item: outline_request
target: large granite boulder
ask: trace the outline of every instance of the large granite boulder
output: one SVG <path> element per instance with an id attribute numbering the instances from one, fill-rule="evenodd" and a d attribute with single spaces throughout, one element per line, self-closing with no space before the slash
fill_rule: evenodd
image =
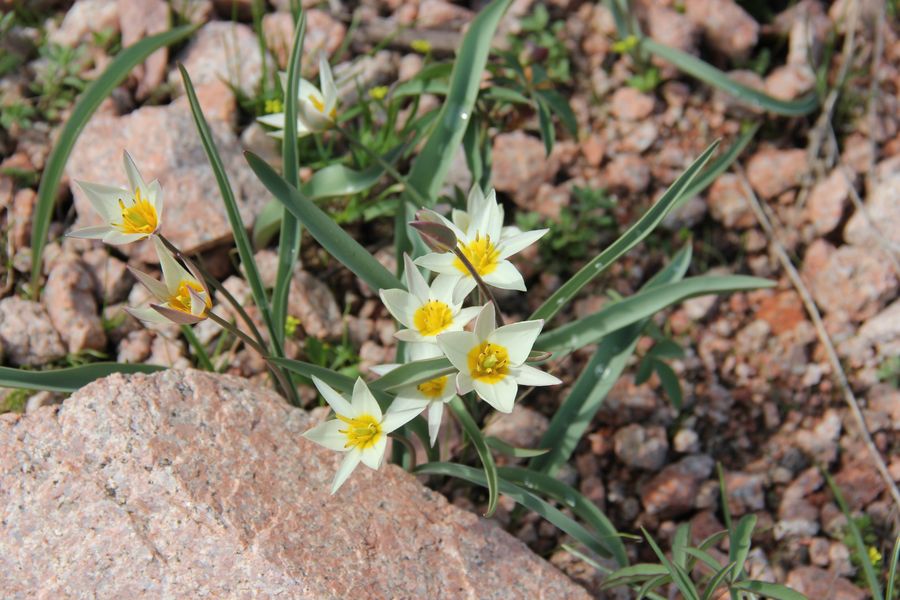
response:
<path id="1" fill-rule="evenodd" d="M 43 408 L 27 416 L 0 415 L 0 588 L 6 598 L 338 598 L 588 598 L 586 592 L 493 523 L 455 507 L 396 466 L 384 466 L 379 473 L 359 468 L 335 497 L 329 494 L 329 485 L 340 457 L 301 438 L 313 419 L 303 410 L 288 407 L 280 398 L 243 380 L 192 371 L 167 371 L 148 376 L 113 376 L 87 386 L 57 407 Z"/>

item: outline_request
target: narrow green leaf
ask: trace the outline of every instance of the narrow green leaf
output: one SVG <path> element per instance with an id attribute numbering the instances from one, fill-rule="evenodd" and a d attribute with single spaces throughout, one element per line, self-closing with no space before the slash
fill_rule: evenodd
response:
<path id="1" fill-rule="evenodd" d="M 272 337 L 274 354 L 278 357 L 283 356 L 283 350 L 275 331 L 275 327 L 269 307 L 269 302 L 254 259 L 252 246 L 240 213 L 226 172 L 207 122 L 204 116 L 189 75 L 183 65 L 178 65 L 182 77 L 186 93 L 198 132 L 218 184 L 243 269 L 254 300 Z"/>
<path id="2" fill-rule="evenodd" d="M 300 79 L 301 61 L 306 25 L 306 12 L 301 10 L 294 32 L 291 52 L 287 68 L 287 81 L 284 93 L 284 107 L 285 123 L 282 147 L 282 161 L 285 181 L 296 187 L 300 186 L 297 150 L 297 107 Z M 275 284 L 272 294 L 272 315 L 273 329 L 270 333 L 282 346 L 284 342 L 290 285 L 292 280 L 294 267 L 299 253 L 302 234 L 300 221 L 288 211 L 283 211 L 280 230 Z"/>
<path id="3" fill-rule="evenodd" d="M 707 168 L 692 181 L 681 194 L 681 198 L 676 204 L 676 207 L 693 197 L 701 193 L 729 168 L 754 138 L 762 123 L 758 122 L 747 127 L 727 151 L 714 159 L 708 164 Z"/>
<path id="4" fill-rule="evenodd" d="M 394 391 L 407 386 L 419 384 L 441 376 L 452 373 L 456 371 L 445 357 L 415 361 L 404 364 L 377 379 L 371 384 L 372 388 L 388 391 Z"/>
<path id="5" fill-rule="evenodd" d="M 351 237 L 326 214 L 294 187 L 289 184 L 281 177 L 261 158 L 250 152 L 246 152 L 245 156 L 251 168 L 266 187 L 286 208 L 300 220 L 310 233 L 328 252 L 365 282 L 375 291 L 387 288 L 405 289 L 404 285 L 378 262 L 370 253 Z"/>
<path id="6" fill-rule="evenodd" d="M 730 94 L 742 102 L 754 107 L 758 107 L 776 114 L 786 116 L 804 116 L 814 111 L 819 105 L 818 96 L 813 92 L 795 101 L 787 101 L 775 98 L 765 93 L 737 82 L 725 73 L 702 60 L 687 53 L 660 43 L 649 37 L 643 37 L 640 41 L 641 48 L 671 63 L 682 71 L 706 83 Z"/>
<path id="7" fill-rule="evenodd" d="M 610 333 L 651 316 L 667 307 L 692 297 L 713 294 L 773 287 L 774 281 L 748 276 L 734 275 L 732 276 L 700 276 L 642 291 L 620 301 L 605 306 L 595 314 L 571 322 L 541 335 L 535 345 L 535 349 L 553 352 L 568 352 L 597 342 Z"/>
<path id="8" fill-rule="evenodd" d="M 652 590 L 667 583 L 672 579 L 669 575 L 660 575 L 645 582 L 638 591 L 637 600 L 641 600 L 646 597 L 648 597 Z"/>
<path id="9" fill-rule="evenodd" d="M 823 475 L 847 521 L 847 526 L 853 540 L 853 550 L 858 562 L 861 566 L 866 583 L 872 595 L 873 600 L 884 600 L 879 580 L 869 555 L 862 533 L 853 518 L 851 511 L 842 494 L 839 487 L 828 472 L 822 469 Z"/>
<path id="10" fill-rule="evenodd" d="M 602 403 L 607 394 L 626 367 L 646 324 L 645 320 L 611 334 L 601 342 L 592 358 L 582 372 L 568 396 L 554 415 L 538 446 L 551 449 L 546 455 L 532 459 L 529 467 L 552 475 L 568 460 Z M 687 271 L 691 258 L 691 247 L 688 243 L 670 263 L 645 285 L 643 289 L 652 289 L 657 286 L 680 280 Z"/>
<path id="11" fill-rule="evenodd" d="M 547 453 L 548 449 L 538 449 L 520 448 L 512 445 L 494 436 L 486 436 L 485 440 L 488 446 L 504 455 L 515 458 L 532 458 Z"/>
<path id="12" fill-rule="evenodd" d="M 546 156 L 549 156 L 552 151 L 553 146 L 555 142 L 555 131 L 549 109 L 545 102 L 537 101 L 537 111 L 539 119 L 539 127 L 545 151 Z"/>
<path id="13" fill-rule="evenodd" d="M 272 198 L 263 208 L 255 219 L 252 234 L 252 244 L 255 249 L 261 249 L 267 246 L 272 239 L 280 230 L 284 209 L 281 203 Z"/>
<path id="14" fill-rule="evenodd" d="M 486 483 L 489 493 L 488 507 L 485 516 L 490 517 L 495 513 L 499 491 L 498 472 L 493 457 L 481 431 L 469 413 L 461 399 L 457 395 L 448 404 L 460 423 L 467 436 L 472 442 L 473 446 L 482 462 Z"/>
<path id="15" fill-rule="evenodd" d="M 708 582 L 701 600 L 710 600 L 713 596 L 713 594 L 723 581 L 729 574 L 734 572 L 735 564 L 736 563 L 732 562 L 718 570 Z"/>
<path id="16" fill-rule="evenodd" d="M 764 597 L 776 600 L 810 600 L 806 596 L 783 585 L 779 584 L 753 580 L 747 580 L 731 584 L 731 589 L 748 592 Z"/>
<path id="17" fill-rule="evenodd" d="M 733 534 L 730 538 L 729 555 L 730 560 L 736 565 L 732 575 L 732 582 L 740 578 L 744 564 L 751 548 L 751 540 L 757 519 L 756 515 L 749 514 L 742 517 L 735 528 Z"/>
<path id="18" fill-rule="evenodd" d="M 671 366 L 666 363 L 659 360 L 654 360 L 654 368 L 660 380 L 661 384 L 673 406 L 676 410 L 681 411 L 683 398 L 680 380 Z"/>
<path id="19" fill-rule="evenodd" d="M 625 585 L 630 585 L 660 576 L 668 576 L 669 572 L 663 565 L 651 563 L 641 563 L 633 565 L 625 566 L 613 572 L 606 578 L 601 586 L 601 589 L 608 589 Z"/>
<path id="20" fill-rule="evenodd" d="M 189 344 L 193 349 L 200 367 L 204 370 L 209 371 L 215 371 L 208 354 L 206 350 L 194 332 L 191 326 L 186 325 L 182 325 L 181 328 L 182 333 Z"/>
<path id="21" fill-rule="evenodd" d="M 699 600 L 698 592 L 693 582 L 683 570 L 668 559 L 655 541 L 643 527 L 642 530 L 644 535 L 657 557 L 672 577 L 673 581 L 686 600 Z"/>
<path id="22" fill-rule="evenodd" d="M 533 511 L 564 532 L 590 549 L 599 553 L 602 549 L 595 542 L 592 534 L 579 523 L 573 520 L 544 500 L 520 487 L 501 479 L 498 483 L 500 492 L 524 507 Z M 455 477 L 483 487 L 488 487 L 488 482 L 483 471 L 468 466 L 443 462 L 430 462 L 416 468 L 414 472 L 418 474 L 428 474 Z"/>
<path id="23" fill-rule="evenodd" d="M 385 168 L 377 163 L 363 170 L 355 170 L 340 164 L 331 164 L 316 172 L 309 181 L 301 185 L 300 189 L 305 196 L 313 200 L 356 194 L 371 188 L 381 177 L 385 172 Z M 406 149 L 406 145 L 400 145 L 386 152 L 382 159 L 387 163 L 393 165 Z"/>
<path id="24" fill-rule="evenodd" d="M 687 568 L 687 555 L 684 550 L 689 546 L 690 538 L 690 523 L 683 523 L 677 527 L 672 544 L 672 559 L 674 563 L 683 569 Z"/>
<path id="25" fill-rule="evenodd" d="M 578 136 L 578 129 L 576 117 L 565 97 L 554 89 L 540 89 L 535 92 L 560 119 L 564 126 L 573 137 Z"/>
<path id="26" fill-rule="evenodd" d="M 24 370 L 6 367 L 0 367 L 0 387 L 19 388 L 71 393 L 97 379 L 116 373 L 152 373 L 158 371 L 165 370 L 166 367 L 152 365 L 104 362 L 98 362 L 81 366 L 41 371 Z"/>
<path id="27" fill-rule="evenodd" d="M 338 373 L 328 368 L 301 361 L 291 359 L 277 358 L 274 357 L 270 360 L 275 364 L 300 375 L 310 378 L 314 376 L 321 380 L 339 392 L 347 393 L 351 393 L 356 379 Z"/>
<path id="28" fill-rule="evenodd" d="M 732 536 L 733 528 L 733 523 L 731 513 L 729 508 L 727 491 L 725 484 L 724 471 L 721 462 L 717 462 L 716 467 L 719 484 L 720 497 L 724 521 L 729 537 Z"/>
<path id="29" fill-rule="evenodd" d="M 158 49 L 179 42 L 193 33 L 198 26 L 191 25 L 179 27 L 159 34 L 147 37 L 124 49 L 115 57 L 103 73 L 85 89 L 79 98 L 54 144 L 47 160 L 38 191 L 38 197 L 34 212 L 31 236 L 32 259 L 31 290 L 33 297 L 38 296 L 42 264 L 42 257 L 57 195 L 57 190 L 68 158 L 78 137 L 90 118 L 106 97 L 127 77 L 131 70 Z"/>
<path id="30" fill-rule="evenodd" d="M 500 467 L 498 471 L 501 478 L 529 490 L 551 498 L 571 509 L 576 516 L 589 525 L 596 533 L 595 537 L 599 545 L 605 549 L 605 554 L 613 556 L 620 566 L 628 565 L 628 557 L 619 533 L 611 522 L 597 506 L 572 487 L 548 475 L 528 469 L 517 467 Z"/>
<path id="31" fill-rule="evenodd" d="M 889 571 L 887 576 L 885 598 L 888 600 L 893 600 L 898 568 L 898 563 L 900 563 L 900 536 L 899 534 L 895 540 L 889 563 Z"/>
<path id="32" fill-rule="evenodd" d="M 650 350 L 647 355 L 659 359 L 679 359 L 684 357 L 684 349 L 677 343 L 670 339 L 664 339 L 657 342 Z"/>
<path id="33" fill-rule="evenodd" d="M 661 222 L 710 158 L 718 145 L 717 141 L 709 146 L 667 190 L 659 200 L 636 222 L 621 236 L 597 256 L 589 262 L 555 292 L 534 312 L 530 318 L 549 320 L 567 304 L 591 281 L 617 260 L 640 242 Z"/>
<path id="34" fill-rule="evenodd" d="M 690 547 L 684 549 L 685 554 L 693 558 L 699 560 L 712 570 L 713 572 L 717 572 L 722 566 L 710 553 L 703 549 Z M 686 565 L 686 569 L 693 569 L 693 561 L 689 561 Z"/>

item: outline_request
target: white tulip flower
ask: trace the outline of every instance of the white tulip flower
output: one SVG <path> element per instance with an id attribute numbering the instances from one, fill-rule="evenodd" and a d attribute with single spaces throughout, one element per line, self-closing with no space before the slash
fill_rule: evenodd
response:
<path id="1" fill-rule="evenodd" d="M 93 208 L 104 219 L 104 224 L 72 231 L 67 235 L 77 238 L 100 239 L 107 243 L 118 245 L 134 242 L 155 234 L 160 228 L 163 208 L 162 191 L 157 179 L 147 185 L 128 152 L 123 152 L 123 160 L 131 190 L 107 185 L 76 181 L 77 185 L 82 189 Z"/>
<path id="2" fill-rule="evenodd" d="M 438 437 L 445 404 L 456 396 L 456 380 L 457 374 L 444 375 L 415 385 L 407 386 L 399 389 L 390 409 L 398 414 L 407 414 L 406 422 L 414 418 L 427 409 L 427 418 L 430 443 L 433 447 Z M 441 350 L 436 346 L 429 344 L 415 344 L 410 347 L 410 357 L 412 361 L 425 360 L 442 356 Z M 370 369 L 380 375 L 384 375 L 401 365 L 388 364 L 375 366 Z"/>
<path id="3" fill-rule="evenodd" d="M 493 303 L 488 303 L 482 309 L 476 320 L 474 331 L 450 332 L 438 336 L 438 345 L 459 373 L 457 377 L 457 391 L 461 394 L 474 390 L 478 396 L 500 412 L 508 413 L 512 411 L 519 385 L 532 386 L 554 385 L 561 383 L 559 379 L 525 363 L 543 326 L 543 320 L 524 321 L 497 328 Z"/>
<path id="4" fill-rule="evenodd" d="M 381 290 L 380 296 L 388 311 L 406 328 L 395 333 L 395 337 L 403 341 L 436 343 L 436 336 L 447 331 L 460 331 L 479 313 L 479 307 L 461 308 L 464 295 L 458 296 L 454 295 L 455 280 L 446 278 L 434 281 L 430 287 L 409 256 L 404 255 L 406 281 L 408 290 L 394 289 Z"/>
<path id="5" fill-rule="evenodd" d="M 487 196 L 482 195 L 480 189 L 474 188 L 469 196 L 468 212 L 457 211 L 453 214 L 454 222 L 435 213 L 431 214 L 453 231 L 457 238 L 460 250 L 486 284 L 503 289 L 526 291 L 522 276 L 508 258 L 534 243 L 547 233 L 547 229 L 516 233 L 517 229 L 503 228 L 504 209 L 496 202 L 494 190 L 490 190 Z M 475 288 L 476 282 L 460 258 L 450 252 L 434 252 L 416 259 L 417 264 L 439 274 L 436 280 L 451 280 L 456 287 L 457 292 L 464 297 Z"/>
<path id="6" fill-rule="evenodd" d="M 207 318 L 208 312 L 212 305 L 211 295 L 201 276 L 190 263 L 187 263 L 192 273 L 180 265 L 158 237 L 153 237 L 163 274 L 163 282 L 159 281 L 147 274 L 132 268 L 130 270 L 158 301 L 147 308 L 134 308 L 126 307 L 125 310 L 140 320 L 153 323 L 175 323 L 181 325 L 188 325 L 196 323 Z"/>
<path id="7" fill-rule="evenodd" d="M 297 120 L 297 134 L 299 138 L 311 133 L 325 131 L 336 121 L 337 113 L 338 91 L 327 59 L 324 53 L 320 55 L 319 74 L 321 89 L 305 79 L 301 79 L 298 89 Z M 285 112 L 280 112 L 258 117 L 258 121 L 276 129 L 269 134 L 277 138 L 283 138 L 285 125 Z M 286 75 L 282 73 L 282 83 L 286 86 Z"/>
<path id="8" fill-rule="evenodd" d="M 349 402 L 340 394 L 320 379 L 313 377 L 313 382 L 335 413 L 336 418 L 324 422 L 304 433 L 304 437 L 328 449 L 347 453 L 333 480 L 331 493 L 334 494 L 346 480 L 360 462 L 373 469 L 379 469 L 386 449 L 387 435 L 409 420 L 408 415 L 390 410 L 384 415 L 376 400 L 362 379 L 358 377 L 353 388 L 352 398 Z"/>

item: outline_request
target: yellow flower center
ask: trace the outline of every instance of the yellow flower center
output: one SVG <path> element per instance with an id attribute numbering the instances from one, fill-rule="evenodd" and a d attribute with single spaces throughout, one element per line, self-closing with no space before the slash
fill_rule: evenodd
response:
<path id="1" fill-rule="evenodd" d="M 142 197 L 140 188 L 135 190 L 134 199 L 131 206 L 127 206 L 122 199 L 119 199 L 119 204 L 122 216 L 122 223 L 118 226 L 121 232 L 127 234 L 151 234 L 155 232 L 158 226 L 158 215 L 154 206 L 147 200 Z"/>
<path id="2" fill-rule="evenodd" d="M 170 297 L 168 301 L 169 307 L 179 311 L 191 314 L 191 295 L 189 290 L 192 289 L 202 295 L 205 291 L 201 285 L 193 281 L 186 280 L 182 280 L 179 285 L 176 294 Z M 207 307 L 211 306 L 210 298 L 206 298 L 206 303 Z"/>
<path id="3" fill-rule="evenodd" d="M 460 248 L 463 254 L 472 265 L 480 276 L 485 276 L 493 272 L 497 267 L 499 263 L 499 251 L 488 236 L 481 237 L 478 233 L 474 240 L 465 245 L 460 244 Z M 454 266 L 461 272 L 468 276 L 471 276 L 468 269 L 458 257 L 454 259 Z"/>
<path id="4" fill-rule="evenodd" d="M 453 323 L 453 318 L 452 313 L 448 305 L 443 302 L 435 300 L 430 300 L 418 307 L 413 316 L 413 324 L 421 335 L 427 337 L 436 335 L 447 329 Z"/>
<path id="5" fill-rule="evenodd" d="M 468 365 L 471 377 L 491 384 L 499 382 L 509 373 L 509 358 L 507 349 L 503 346 L 487 342 L 483 342 L 468 352 Z"/>
<path id="6" fill-rule="evenodd" d="M 358 448 L 362 450 L 373 447 L 379 440 L 383 434 L 381 425 L 377 419 L 371 415 L 367 414 L 363 414 L 351 419 L 337 414 L 337 418 L 348 425 L 346 429 L 338 431 L 346 436 L 347 440 L 344 448 Z"/>
<path id="7" fill-rule="evenodd" d="M 316 110 L 324 115 L 325 113 L 325 105 L 323 101 L 314 94 L 309 94 L 308 99 L 313 105 Z M 333 120 L 336 118 L 336 107 L 333 107 L 328 116 Z"/>
<path id="8" fill-rule="evenodd" d="M 448 376 L 443 376 L 425 382 L 418 385 L 417 388 L 423 395 L 430 399 L 436 399 L 442 396 L 447 384 Z"/>

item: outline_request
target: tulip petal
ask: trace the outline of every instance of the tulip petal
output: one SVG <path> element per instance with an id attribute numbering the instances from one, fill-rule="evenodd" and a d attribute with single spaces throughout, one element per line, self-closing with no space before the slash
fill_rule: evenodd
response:
<path id="1" fill-rule="evenodd" d="M 314 427 L 301 435 L 306 438 L 324 447 L 334 451 L 345 452 L 350 450 L 347 446 L 347 438 L 346 434 L 339 432 L 345 428 L 346 424 L 339 420 L 335 419 L 331 419 Z"/>
<path id="2" fill-rule="evenodd" d="M 180 325 L 191 325 L 195 324 L 201 320 L 200 318 L 196 317 L 189 313 L 180 310 L 174 309 L 164 304 L 163 305 L 151 304 L 150 308 L 154 310 L 171 322 Z"/>
<path id="3" fill-rule="evenodd" d="M 123 162 L 130 185 L 132 191 L 140 189 L 142 195 L 146 195 L 149 191 L 148 187 L 140 173 L 132 157 L 127 151 L 123 151 Z"/>
<path id="4" fill-rule="evenodd" d="M 313 375 L 312 380 L 315 386 L 334 412 L 338 415 L 346 417 L 352 417 L 355 413 L 351 404 L 340 394 L 323 381 Z"/>
<path id="5" fill-rule="evenodd" d="M 434 446 L 438 436 L 444 410 L 444 406 L 442 402 L 431 402 L 428 408 L 428 416 L 427 416 L 430 445 Z"/>
<path id="6" fill-rule="evenodd" d="M 444 333 L 437 336 L 437 343 L 441 349 L 456 369 L 463 373 L 469 373 L 468 360 L 468 354 L 474 347 L 478 345 L 479 340 L 474 333 L 466 331 L 458 331 Z"/>
<path id="7" fill-rule="evenodd" d="M 510 365 L 515 366 L 521 365 L 527 358 L 543 326 L 543 320 L 535 320 L 531 321 L 524 321 L 503 326 L 495 330 L 488 336 L 488 340 L 506 348 L 509 355 Z"/>
<path id="8" fill-rule="evenodd" d="M 428 405 L 429 401 L 405 397 L 397 397 L 392 403 L 385 415 L 381 425 L 384 432 L 389 433 L 394 431 L 407 423 L 419 415 Z"/>
<path id="9" fill-rule="evenodd" d="M 169 296 L 168 289 L 164 284 L 148 274 L 138 270 L 128 265 L 128 269 L 135 278 L 150 291 L 150 293 L 160 301 L 166 301 Z"/>
<path id="10" fill-rule="evenodd" d="M 378 403 L 362 378 L 358 377 L 354 385 L 351 404 L 354 411 L 350 416 L 370 415 L 380 422 L 382 419 L 382 412 Z"/>
<path id="11" fill-rule="evenodd" d="M 153 238 L 163 275 L 163 279 L 170 295 L 175 295 L 182 281 L 194 279 L 176 260 L 173 254 L 170 252 L 159 238 L 155 237 Z"/>
<path id="12" fill-rule="evenodd" d="M 512 377 L 508 376 L 494 383 L 489 383 L 479 380 L 474 380 L 474 388 L 479 397 L 489 404 L 499 412 L 508 413 L 512 411 L 515 401 L 518 387 L 515 381 Z"/>
<path id="13" fill-rule="evenodd" d="M 404 261 L 405 277 L 409 293 L 413 295 L 418 300 L 418 304 L 423 304 L 429 301 L 430 295 L 430 290 L 428 284 L 410 257 L 404 253 Z"/>
<path id="14" fill-rule="evenodd" d="M 339 489 L 352 473 L 359 463 L 361 459 L 361 451 L 355 448 L 346 454 L 334 478 L 331 491 L 332 494 L 336 493 Z"/>
<path id="15" fill-rule="evenodd" d="M 463 308 L 455 317 L 455 321 L 460 327 L 464 327 L 476 317 L 482 309 L 482 307 L 476 306 Z"/>
<path id="16" fill-rule="evenodd" d="M 423 267 L 437 273 L 461 276 L 461 272 L 454 266 L 454 255 L 448 252 L 444 253 L 433 252 L 418 258 L 414 261 L 416 265 Z"/>
<path id="17" fill-rule="evenodd" d="M 111 230 L 108 226 L 104 225 L 99 226 L 95 226 L 78 229 L 71 231 L 66 234 L 69 237 L 83 239 L 103 239 Z"/>
<path id="18" fill-rule="evenodd" d="M 76 183 L 83 192 L 93 208 L 107 223 L 120 222 L 122 217 L 121 210 L 118 203 L 120 199 L 124 200 L 127 197 L 131 197 L 132 193 L 122 188 L 99 184 L 86 182 L 76 181 Z"/>
<path id="19" fill-rule="evenodd" d="M 560 379 L 550 374 L 540 370 L 530 365 L 525 364 L 510 370 L 510 375 L 513 376 L 519 385 L 534 386 L 539 386 L 555 385 L 563 383 Z"/>
<path id="20" fill-rule="evenodd" d="M 498 288 L 519 291 L 526 291 L 526 287 L 522 276 L 512 263 L 506 260 L 502 260 L 497 265 L 496 269 L 489 274 L 483 277 L 485 283 Z"/>
<path id="21" fill-rule="evenodd" d="M 257 121 L 265 125 L 279 129 L 285 129 L 285 114 L 283 111 L 278 113 L 273 113 L 257 117 Z"/>
<path id="22" fill-rule="evenodd" d="M 171 322 L 156 311 L 148 307 L 139 307 L 135 308 L 131 307 L 123 307 L 126 312 L 141 321 L 153 324 L 170 325 Z"/>
<path id="23" fill-rule="evenodd" d="M 380 466 L 384 456 L 387 442 L 387 435 L 381 435 L 372 447 L 361 451 L 361 460 L 366 466 L 376 471 Z"/>
<path id="24" fill-rule="evenodd" d="M 398 288 L 393 289 L 384 289 L 380 290 L 379 294 L 383 303 L 392 316 L 398 321 L 406 327 L 413 327 L 412 317 L 419 304 L 414 297 L 408 292 Z"/>
<path id="25" fill-rule="evenodd" d="M 485 341 L 496 328 L 496 315 L 493 302 L 487 302 L 481 309 L 475 321 L 474 332 L 479 342 Z"/>
<path id="26" fill-rule="evenodd" d="M 107 233 L 103 236 L 103 242 L 113 245 L 124 245 L 138 241 L 148 237 L 147 234 L 140 233 L 132 234 L 125 234 L 113 229 L 108 229 Z"/>
<path id="27" fill-rule="evenodd" d="M 413 343 L 420 343 L 425 341 L 425 339 L 421 334 L 416 331 L 412 329 L 402 329 L 394 333 L 394 337 L 399 340 L 404 342 Z"/>
<path id="28" fill-rule="evenodd" d="M 468 372 L 460 372 L 456 378 L 456 389 L 458 394 L 463 395 L 471 392 L 474 388 L 474 381 Z"/>
<path id="29" fill-rule="evenodd" d="M 504 240 L 500 244 L 498 250 L 500 253 L 499 259 L 503 260 L 519 252 L 536 242 L 547 233 L 550 229 L 540 229 L 524 232 Z"/>
<path id="30" fill-rule="evenodd" d="M 380 377 L 383 376 L 402 365 L 395 363 L 389 363 L 387 364 L 369 366 L 369 370 Z"/>
<path id="31" fill-rule="evenodd" d="M 334 81 L 333 74 L 331 69 L 325 52 L 320 52 L 319 59 L 319 75 L 321 90 L 323 95 L 326 114 L 330 113 L 333 108 L 335 108 L 337 101 L 337 89 Z"/>

